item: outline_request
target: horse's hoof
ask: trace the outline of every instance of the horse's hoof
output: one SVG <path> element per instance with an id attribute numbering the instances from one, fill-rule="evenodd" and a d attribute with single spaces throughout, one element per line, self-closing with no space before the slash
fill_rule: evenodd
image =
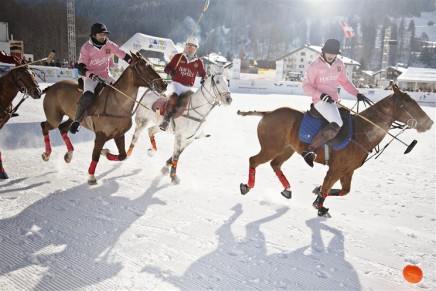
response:
<path id="1" fill-rule="evenodd" d="M 147 151 L 147 155 L 150 157 L 153 157 L 156 151 L 155 149 L 151 148 L 150 147 Z"/>
<path id="2" fill-rule="evenodd" d="M 50 158 L 50 154 L 47 154 L 45 151 L 42 155 L 42 159 L 47 162 L 47 160 L 48 162 Z"/>
<path id="3" fill-rule="evenodd" d="M 292 191 L 287 189 L 283 190 L 281 193 L 284 197 L 288 199 L 292 198 Z"/>
<path id="4" fill-rule="evenodd" d="M 105 158 L 110 151 L 108 150 L 110 149 L 102 149 L 100 154 L 102 155 L 100 156 L 105 156 Z"/>
<path id="5" fill-rule="evenodd" d="M 88 182 L 87 180 L 88 184 L 89 185 L 96 185 L 97 183 L 96 179 L 94 175 L 89 175 Z"/>
<path id="6" fill-rule="evenodd" d="M 322 208 L 318 209 L 318 216 L 323 217 L 330 217 L 332 216 L 328 213 L 329 209 L 330 208 L 320 207 Z"/>
<path id="7" fill-rule="evenodd" d="M 171 179 L 172 184 L 176 185 L 180 183 L 181 180 L 179 180 L 181 179 L 177 177 L 179 176 L 173 176 Z"/>
<path id="8" fill-rule="evenodd" d="M 164 166 L 161 170 L 162 175 L 166 175 L 170 172 L 169 171 L 168 167 Z"/>
<path id="9" fill-rule="evenodd" d="M 240 190 L 242 195 L 244 195 L 250 191 L 250 188 L 245 184 L 241 183 L 240 186 Z"/>
<path id="10" fill-rule="evenodd" d="M 73 151 L 69 151 L 64 155 L 64 159 L 66 163 L 70 163 L 72 159 L 73 155 Z"/>
<path id="11" fill-rule="evenodd" d="M 7 179 L 9 178 L 6 172 L 2 171 L 1 173 L 0 171 L 0 180 Z"/>

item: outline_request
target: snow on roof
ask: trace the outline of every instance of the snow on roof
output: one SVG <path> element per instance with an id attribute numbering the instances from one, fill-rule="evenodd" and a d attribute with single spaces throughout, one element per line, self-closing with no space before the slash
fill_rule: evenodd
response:
<path id="1" fill-rule="evenodd" d="M 308 48 L 320 54 L 321 54 L 321 51 L 322 47 L 320 46 L 310 45 L 308 44 L 293 50 L 292 51 L 277 59 L 278 60 L 282 59 L 292 54 L 305 48 Z M 337 56 L 347 65 L 354 65 L 359 66 L 362 65 L 358 62 L 349 58 L 339 55 Z"/>
<path id="2" fill-rule="evenodd" d="M 408 82 L 427 82 L 436 83 L 436 69 L 431 68 L 427 68 L 409 67 L 397 78 L 397 81 Z"/>

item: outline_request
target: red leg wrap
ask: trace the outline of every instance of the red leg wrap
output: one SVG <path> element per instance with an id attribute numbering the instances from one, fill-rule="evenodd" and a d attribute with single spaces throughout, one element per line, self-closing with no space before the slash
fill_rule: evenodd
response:
<path id="1" fill-rule="evenodd" d="M 62 137 L 66 146 L 68 151 L 74 151 L 74 148 L 71 142 L 70 138 L 69 138 L 67 133 L 63 133 L 65 134 L 62 134 Z"/>
<path id="2" fill-rule="evenodd" d="M 106 156 L 108 160 L 113 161 L 119 161 L 119 155 L 116 155 L 109 153 L 108 152 Z"/>
<path id="3" fill-rule="evenodd" d="M 172 165 L 170 173 L 171 178 L 172 177 L 176 176 L 177 165 L 177 161 L 172 161 Z"/>
<path id="4" fill-rule="evenodd" d="M 290 188 L 290 184 L 287 179 L 283 174 L 283 172 L 279 170 L 280 171 L 275 172 L 280 181 L 285 189 L 286 189 Z"/>
<path id="5" fill-rule="evenodd" d="M 90 175 L 94 175 L 95 171 L 98 161 L 92 161 L 89 167 L 88 172 Z"/>
<path id="6" fill-rule="evenodd" d="M 249 168 L 249 175 L 248 182 L 247 186 L 250 188 L 254 188 L 255 182 L 255 178 L 256 170 L 253 168 Z"/>
<path id="7" fill-rule="evenodd" d="M 152 147 L 153 150 L 157 150 L 156 142 L 155 139 L 154 135 L 150 137 L 150 139 Z"/>
<path id="8" fill-rule="evenodd" d="M 52 150 L 50 142 L 50 136 L 48 135 L 44 135 L 45 151 L 45 153 L 49 155 L 50 154 Z"/>

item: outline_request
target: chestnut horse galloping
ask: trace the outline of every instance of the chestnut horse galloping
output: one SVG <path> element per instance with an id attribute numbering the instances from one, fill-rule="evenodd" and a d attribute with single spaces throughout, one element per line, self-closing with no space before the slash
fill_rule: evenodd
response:
<path id="1" fill-rule="evenodd" d="M 132 62 L 113 85 L 108 84 L 95 98 L 93 103 L 87 110 L 88 115 L 80 124 L 96 133 L 92 158 L 88 171 L 88 184 L 92 185 L 96 184 L 95 171 L 101 153 L 106 156 L 108 160 L 119 161 L 126 159 L 127 155 L 125 149 L 125 133 L 132 127 L 132 113 L 139 87 L 144 86 L 160 94 L 166 90 L 167 84 L 154 69 L 152 65 L 138 53 L 132 55 Z M 46 94 L 43 104 L 46 117 L 46 121 L 42 122 L 41 126 L 45 144 L 45 151 L 42 155 L 43 161 L 48 161 L 52 150 L 50 142 L 49 131 L 53 129 L 58 128 L 66 145 L 67 149 L 64 159 L 68 164 L 72 159 L 74 148 L 68 136 L 68 130 L 75 116 L 77 105 L 81 95 L 77 81 L 65 80 L 56 83 L 44 90 Z M 115 142 L 120 154 L 114 155 L 102 150 L 105 143 L 112 138 Z M 65 114 L 70 118 L 64 122 L 61 122 Z"/>
<path id="2" fill-rule="evenodd" d="M 352 127 L 354 132 L 350 143 L 344 148 L 331 152 L 328 163 L 328 171 L 320 188 L 316 188 L 314 193 L 319 194 L 313 204 L 318 211 L 318 215 L 322 216 L 327 214 L 328 209 L 322 206 L 327 196 L 340 196 L 348 194 L 351 188 L 351 182 L 354 171 L 363 164 L 371 151 L 383 140 L 392 124 L 396 121 L 405 124 L 410 128 L 414 128 L 419 132 L 425 132 L 432 127 L 433 121 L 407 93 L 401 91 L 395 84 L 393 88 L 394 93 L 386 97 L 360 113 L 352 115 Z M 249 176 L 248 183 L 239 185 L 243 195 L 255 186 L 256 167 L 269 161 L 271 166 L 285 189 L 281 194 L 287 198 L 291 198 L 290 184 L 281 170 L 281 165 L 296 152 L 301 155 L 307 145 L 299 140 L 299 130 L 304 113 L 291 108 L 280 108 L 270 112 L 237 112 L 241 115 L 259 115 L 263 116 L 258 125 L 257 132 L 261 149 L 259 153 L 249 158 Z M 317 156 L 315 162 L 324 164 L 326 159 L 324 148 L 322 147 L 316 152 Z M 331 189 L 338 180 L 341 184 L 342 189 Z"/>
<path id="3" fill-rule="evenodd" d="M 12 67 L 10 71 L 4 75 L 0 77 L 0 130 L 16 112 L 19 106 L 25 99 L 28 95 L 35 99 L 39 99 L 41 96 L 41 91 L 38 84 L 35 79 L 35 75 L 27 65 L 19 65 L 21 66 L 16 68 Z M 2 161 L 1 152 L 0 153 L 0 180 L 9 178 L 2 165 Z M 13 109 L 12 103 L 19 91 L 24 94 L 23 98 Z"/>

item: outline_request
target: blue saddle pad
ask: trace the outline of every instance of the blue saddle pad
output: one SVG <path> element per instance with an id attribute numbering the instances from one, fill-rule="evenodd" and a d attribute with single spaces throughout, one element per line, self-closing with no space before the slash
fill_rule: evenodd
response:
<path id="1" fill-rule="evenodd" d="M 310 144 L 318 131 L 322 128 L 323 124 L 323 118 L 314 118 L 309 114 L 308 110 L 304 115 L 304 116 L 299 129 L 299 139 L 303 142 Z M 343 136 L 345 137 L 342 140 L 332 146 L 332 150 L 339 150 L 343 148 L 348 145 L 352 137 L 352 133 L 351 116 L 347 115 L 345 119 L 343 118 L 344 124 L 336 137 Z M 343 132 L 344 129 L 348 132 Z M 343 126 L 347 124 L 349 126 Z"/>

